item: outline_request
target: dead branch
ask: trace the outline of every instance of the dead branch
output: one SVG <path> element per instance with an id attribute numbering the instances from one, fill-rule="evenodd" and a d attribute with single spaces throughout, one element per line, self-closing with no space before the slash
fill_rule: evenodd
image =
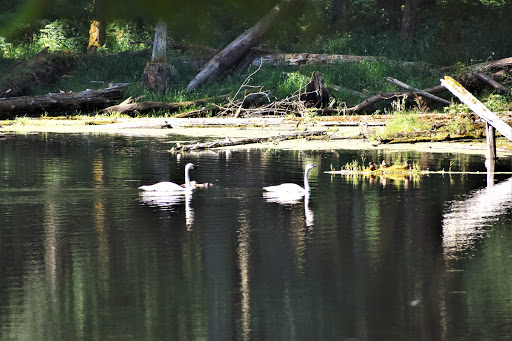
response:
<path id="1" fill-rule="evenodd" d="M 449 105 L 451 104 L 451 102 L 433 95 L 423 90 L 419 90 L 412 87 L 398 80 L 391 77 L 387 77 L 386 80 L 390 81 L 390 82 L 406 89 L 422 95 L 426 97 L 440 102 L 444 104 Z"/>
<path id="2" fill-rule="evenodd" d="M 383 93 L 377 94 L 365 100 L 359 104 L 353 107 L 349 108 L 343 110 L 344 113 L 360 113 L 369 107 L 381 101 L 393 99 L 405 96 L 413 96 L 415 92 L 411 91 L 405 92 L 393 92 Z M 422 91 L 432 94 L 441 92 L 446 90 L 443 86 L 437 86 L 422 90 Z"/>
<path id="3" fill-rule="evenodd" d="M 203 143 L 199 143 L 190 145 L 178 145 L 171 150 L 175 151 L 190 151 L 195 150 L 206 149 L 235 146 L 256 143 L 277 141 L 281 141 L 304 137 L 315 136 L 319 136 L 326 135 L 326 132 L 322 130 L 323 131 L 304 131 L 267 137 L 257 137 L 247 138 L 241 139 L 234 141 L 228 138 L 226 140 Z"/>
<path id="4" fill-rule="evenodd" d="M 482 73 L 476 72 L 475 71 L 474 76 L 493 88 L 502 92 L 509 94 L 511 93 L 511 89 L 496 81 L 490 76 Z"/>

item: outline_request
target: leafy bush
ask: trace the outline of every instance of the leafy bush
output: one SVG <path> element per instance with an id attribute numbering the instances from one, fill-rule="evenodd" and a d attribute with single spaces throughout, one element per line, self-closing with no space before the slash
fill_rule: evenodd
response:
<path id="1" fill-rule="evenodd" d="M 67 20 L 56 20 L 45 25 L 38 34 L 34 36 L 33 40 L 36 45 L 42 49 L 46 48 L 51 52 L 60 50 L 83 51 L 87 45 L 87 38 L 80 34 L 76 26 L 71 25 Z"/>

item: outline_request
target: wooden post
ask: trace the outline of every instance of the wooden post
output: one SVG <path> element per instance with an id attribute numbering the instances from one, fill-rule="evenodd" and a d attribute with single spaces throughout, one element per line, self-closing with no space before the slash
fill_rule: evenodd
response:
<path id="1" fill-rule="evenodd" d="M 159 19 L 156 29 L 152 57 L 152 61 L 146 65 L 144 72 L 144 86 L 149 90 L 163 91 L 166 89 L 166 85 L 170 69 L 168 64 L 166 62 L 166 40 L 167 24 L 161 19 Z"/>
<path id="2" fill-rule="evenodd" d="M 486 158 L 490 160 L 494 160 L 496 157 L 496 152 L 495 133 L 495 129 L 492 125 L 487 122 L 486 123 L 486 139 L 487 143 Z"/>

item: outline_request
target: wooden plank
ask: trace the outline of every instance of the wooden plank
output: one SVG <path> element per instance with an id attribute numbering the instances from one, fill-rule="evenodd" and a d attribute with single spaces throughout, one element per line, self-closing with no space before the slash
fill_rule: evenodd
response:
<path id="1" fill-rule="evenodd" d="M 499 132 L 504 136 L 510 141 L 512 142 L 512 127 L 500 119 L 497 115 L 492 112 L 484 105 L 470 93 L 459 83 L 454 79 L 448 76 L 445 76 L 444 79 L 441 79 L 441 84 L 445 87 L 457 97 L 480 117 L 495 128 Z"/>

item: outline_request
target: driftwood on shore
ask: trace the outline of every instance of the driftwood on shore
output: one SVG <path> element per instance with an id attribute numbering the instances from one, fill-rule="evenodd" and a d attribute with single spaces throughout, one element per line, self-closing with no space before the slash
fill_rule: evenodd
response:
<path id="1" fill-rule="evenodd" d="M 188 145 L 179 145 L 179 144 L 172 149 L 174 151 L 188 151 L 206 149 L 225 147 L 229 147 L 233 146 L 250 144 L 254 143 L 269 142 L 276 142 L 299 138 L 305 137 L 318 136 L 322 136 L 326 135 L 326 131 L 320 130 L 322 131 L 302 131 L 288 134 L 284 134 L 272 136 L 258 137 L 253 137 L 235 140 L 232 140 L 228 138 L 224 140 L 204 143 L 200 143 Z"/>

